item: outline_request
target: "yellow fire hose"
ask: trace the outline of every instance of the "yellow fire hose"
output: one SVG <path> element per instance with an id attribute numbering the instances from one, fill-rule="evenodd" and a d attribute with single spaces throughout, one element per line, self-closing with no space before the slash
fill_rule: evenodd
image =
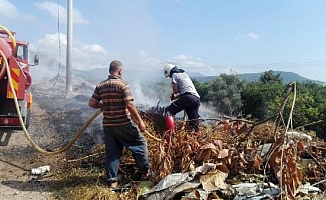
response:
<path id="1" fill-rule="evenodd" d="M 11 74 L 8 62 L 6 57 L 2 51 L 0 49 L 0 54 L 2 58 L 4 67 L 6 67 L 10 88 L 13 94 L 14 100 L 14 101 L 19 119 L 20 122 L 24 133 L 28 141 L 29 141 L 33 148 L 45 155 L 56 155 L 68 150 L 88 126 L 98 115 L 102 113 L 102 111 L 100 110 L 93 114 L 89 119 L 82 127 L 68 144 L 64 147 L 60 149 L 53 151 L 47 151 L 38 146 L 31 138 L 26 128 L 22 118 L 18 103 L 17 96 L 15 92 L 11 77 Z M 161 141 L 162 140 L 152 135 L 146 130 L 145 129 L 145 133 L 151 138 L 157 141 Z"/>
<path id="2" fill-rule="evenodd" d="M 6 28 L 4 26 L 0 25 L 0 29 L 3 29 L 8 35 L 12 41 L 13 47 L 13 51 L 16 52 L 16 48 L 17 44 L 15 39 L 11 32 Z"/>
<path id="3" fill-rule="evenodd" d="M 21 115 L 17 98 L 12 81 L 11 76 L 9 65 L 7 61 L 7 59 L 2 51 L 0 49 L 0 54 L 2 57 L 3 63 L 6 68 L 7 73 L 9 82 L 10 88 L 13 94 L 14 100 L 14 101 L 19 119 L 20 122 L 24 133 L 28 141 L 31 143 L 32 147 L 43 154 L 48 155 L 56 155 L 68 150 L 78 138 L 87 127 L 102 111 L 100 110 L 93 114 L 93 115 L 82 127 L 73 138 L 69 143 L 68 145 L 62 148 L 55 151 L 47 151 L 38 146 L 31 138 L 26 128 Z"/>
<path id="4" fill-rule="evenodd" d="M 17 44 L 15 39 L 13 35 L 9 30 L 4 27 L 5 26 L 0 25 L 0 29 L 1 29 L 6 32 L 6 33 L 10 38 L 11 39 L 13 48 L 12 53 L 14 55 L 16 51 Z M 1 67 L 0 74 L 0 79 L 2 79 L 5 73 L 5 67 L 3 67 L 2 69 Z M 1 61 L 0 59 L 0 63 L 1 65 Z"/>

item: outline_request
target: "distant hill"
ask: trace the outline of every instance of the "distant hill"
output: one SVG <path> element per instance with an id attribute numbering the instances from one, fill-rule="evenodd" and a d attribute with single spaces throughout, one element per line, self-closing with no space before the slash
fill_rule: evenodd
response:
<path id="1" fill-rule="evenodd" d="M 306 82 L 310 81 L 319 84 L 325 84 L 325 83 L 321 81 L 313 80 L 303 77 L 295 73 L 291 72 L 277 71 L 273 71 L 275 75 L 280 73 L 281 76 L 283 80 L 283 83 L 289 83 L 294 81 L 304 83 L 302 82 Z M 259 80 L 259 79 L 264 72 L 260 72 L 262 73 L 250 73 L 238 74 L 238 76 L 241 80 L 245 80 L 248 82 L 258 82 Z M 216 78 L 218 76 L 203 76 L 205 77 L 199 76 L 201 77 L 192 77 L 195 79 L 199 81 L 200 82 L 205 82 L 210 81 Z"/>
<path id="2" fill-rule="evenodd" d="M 143 81 L 166 81 L 163 75 L 163 71 L 155 69 L 151 70 L 142 71 L 138 69 L 125 69 L 123 76 L 123 79 L 129 82 L 130 81 L 140 80 Z M 81 78 L 91 83 L 96 84 L 100 81 L 106 79 L 108 75 L 108 68 L 94 68 L 96 69 L 86 70 L 73 69 L 73 76 Z M 294 81 L 301 82 L 305 82 L 310 81 L 319 84 L 325 84 L 325 82 L 314 80 L 309 79 L 292 72 L 278 71 L 273 71 L 276 76 L 279 72 L 283 80 L 283 83 L 289 83 Z M 214 79 L 220 75 L 212 76 L 206 76 L 200 73 L 196 72 L 187 71 L 188 75 L 193 78 L 200 82 L 205 82 L 210 81 Z M 238 76 L 241 80 L 245 80 L 248 82 L 257 82 L 261 76 L 264 72 L 259 73 L 248 73 L 238 74 Z M 49 59 L 45 58 L 45 65 L 42 69 L 46 67 L 52 72 L 57 66 L 53 59 Z M 60 72 L 65 73 L 65 66 L 61 66 Z"/>

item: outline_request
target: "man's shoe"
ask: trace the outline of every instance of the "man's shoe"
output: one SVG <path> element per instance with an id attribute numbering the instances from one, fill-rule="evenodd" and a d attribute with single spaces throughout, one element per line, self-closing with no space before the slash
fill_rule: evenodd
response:
<path id="1" fill-rule="evenodd" d="M 146 181 L 150 179 L 152 175 L 151 171 L 149 171 L 145 174 L 142 174 L 141 179 L 141 181 Z"/>
<path id="2" fill-rule="evenodd" d="M 109 183 L 109 187 L 112 188 L 116 188 L 118 186 L 118 182 L 116 181 L 112 181 Z"/>
<path id="3" fill-rule="evenodd" d="M 118 186 L 118 182 L 116 181 L 112 181 L 108 182 L 109 189 L 112 191 L 117 191 L 122 189 Z"/>

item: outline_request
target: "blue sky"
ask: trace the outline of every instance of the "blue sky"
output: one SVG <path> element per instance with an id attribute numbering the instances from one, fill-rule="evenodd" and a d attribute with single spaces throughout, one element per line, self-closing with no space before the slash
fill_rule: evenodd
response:
<path id="1" fill-rule="evenodd" d="M 73 68 L 88 69 L 98 67 L 107 67 L 111 60 L 118 59 L 122 61 L 126 68 L 135 68 L 145 70 L 156 69 L 162 69 L 165 62 L 171 62 L 176 63 L 186 71 L 199 72 L 205 75 L 217 75 L 230 72 L 243 73 L 262 72 L 270 70 L 279 71 L 291 71 L 305 77 L 326 82 L 326 0 L 275 0 L 271 1 L 251 0 L 144 0 L 121 0 L 117 1 L 103 0 L 74 0 L 73 58 Z M 17 33 L 16 38 L 29 41 L 32 49 L 46 55 L 57 59 L 65 64 L 66 24 L 66 16 L 67 0 L 45 1 L 0 0 L 0 24 Z M 59 39 L 60 37 L 61 57 L 59 53 Z"/>

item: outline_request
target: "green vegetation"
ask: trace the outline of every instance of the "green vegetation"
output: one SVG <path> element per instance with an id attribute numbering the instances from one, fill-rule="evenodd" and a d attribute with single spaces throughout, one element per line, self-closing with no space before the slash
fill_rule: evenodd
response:
<path id="1" fill-rule="evenodd" d="M 201 97 L 201 102 L 206 102 L 214 108 L 217 112 L 222 114 L 231 116 L 236 115 L 240 112 L 242 104 L 241 101 L 241 92 L 245 86 L 245 82 L 239 79 L 236 74 L 231 74 L 229 75 L 224 73 L 214 79 L 210 82 L 202 83 L 202 84 L 197 81 L 194 82 L 198 92 Z"/>
<path id="2" fill-rule="evenodd" d="M 260 120 L 272 115 L 277 112 L 280 106 L 283 96 L 285 87 L 280 83 L 269 83 L 253 82 L 246 85 L 245 89 L 241 91 L 241 97 L 243 105 L 242 106 L 242 111 L 245 116 L 250 114 L 252 118 Z"/>

